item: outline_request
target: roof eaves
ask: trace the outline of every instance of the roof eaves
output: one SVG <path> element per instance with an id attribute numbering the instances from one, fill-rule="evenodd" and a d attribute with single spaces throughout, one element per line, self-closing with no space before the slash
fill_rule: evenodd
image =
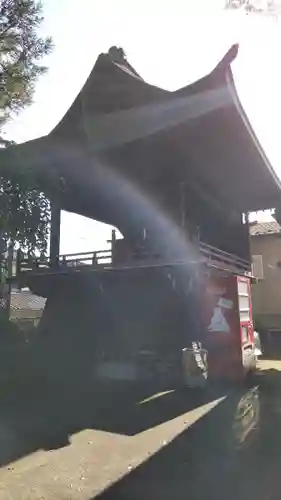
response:
<path id="1" fill-rule="evenodd" d="M 251 138 L 261 158 L 274 180 L 276 184 L 280 190 L 280 198 L 281 196 L 281 182 L 279 178 L 273 168 L 266 154 L 253 129 L 240 101 L 235 85 L 234 85 L 232 73 L 230 65 L 226 73 L 226 78 L 228 89 L 232 96 L 234 106 L 235 106 L 247 131 Z"/>

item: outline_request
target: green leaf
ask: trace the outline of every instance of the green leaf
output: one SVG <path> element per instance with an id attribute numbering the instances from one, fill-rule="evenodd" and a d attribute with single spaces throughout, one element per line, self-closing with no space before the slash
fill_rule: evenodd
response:
<path id="1" fill-rule="evenodd" d="M 42 13 L 42 3 L 32 0 L 0 0 L 0 118 L 0 126 L 10 118 L 13 112 L 17 112 L 27 105 L 31 103 L 34 91 L 34 84 L 38 77 L 46 71 L 46 67 L 38 62 L 52 50 L 53 45 L 50 37 L 44 38 L 39 36 L 37 30 L 43 20 Z"/>

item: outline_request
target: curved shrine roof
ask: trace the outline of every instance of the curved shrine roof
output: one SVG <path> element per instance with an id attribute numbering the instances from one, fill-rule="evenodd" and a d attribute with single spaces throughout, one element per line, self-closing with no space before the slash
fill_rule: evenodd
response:
<path id="1" fill-rule="evenodd" d="M 273 170 L 253 131 L 237 95 L 231 71 L 230 64 L 237 53 L 237 46 L 233 46 L 210 74 L 188 86 L 173 92 L 156 87 L 145 82 L 124 58 L 112 56 L 112 51 L 100 55 L 84 86 L 63 118 L 49 135 L 0 151 L 0 166 L 4 167 L 31 170 L 38 178 L 40 186 L 47 194 L 51 193 L 56 177 L 64 178 L 64 188 L 61 194 L 61 208 L 114 225 L 121 228 L 133 198 L 142 195 L 155 197 L 164 184 L 191 181 L 209 191 L 227 207 L 240 212 L 270 208 L 280 204 L 280 182 Z"/>

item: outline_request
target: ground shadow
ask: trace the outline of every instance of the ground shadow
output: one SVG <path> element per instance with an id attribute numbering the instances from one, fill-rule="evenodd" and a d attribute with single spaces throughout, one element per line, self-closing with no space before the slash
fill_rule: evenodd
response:
<path id="1" fill-rule="evenodd" d="M 280 470 L 281 450 L 281 375 L 279 371 L 271 370 L 258 377 L 258 386 L 247 391 L 232 391 L 224 401 L 148 460 L 102 493 L 92 498 L 103 500 L 142 500 L 146 498 L 205 500 L 235 499 L 276 500 L 280 498 L 281 484 Z"/>
<path id="2" fill-rule="evenodd" d="M 24 455 L 40 449 L 53 449 L 67 446 L 73 434 L 87 428 L 101 429 L 122 434 L 133 435 L 182 414 L 222 395 L 227 396 L 220 404 L 143 464 L 97 497 L 103 500 L 136 500 L 146 498 L 202 499 L 253 498 L 260 500 L 279 498 L 279 466 L 281 458 L 281 373 L 275 370 L 268 370 L 257 375 L 248 388 L 213 387 L 206 391 L 196 391 L 184 389 L 162 388 L 143 385 L 130 387 L 122 385 L 113 387 L 101 385 L 83 391 L 81 387 L 68 385 L 63 391 L 60 385 L 54 386 L 39 379 L 22 386 L 20 390 L 11 390 L 8 394 L 0 396 L 1 411 L 0 424 L 0 464 L 4 465 Z"/>
<path id="3" fill-rule="evenodd" d="M 221 393 L 222 388 L 210 391 L 175 388 L 154 387 L 147 384 L 129 386 L 125 384 L 98 384 L 90 390 L 77 386 L 70 386 L 54 385 L 38 379 L 34 379 L 4 394 L 0 394 L 1 413 L 0 418 L 0 467 L 24 455 L 29 454 L 39 449 L 56 449 L 68 445 L 73 434 L 85 429 L 97 429 L 125 435 L 134 435 L 172 419 L 213 399 L 215 394 Z"/>

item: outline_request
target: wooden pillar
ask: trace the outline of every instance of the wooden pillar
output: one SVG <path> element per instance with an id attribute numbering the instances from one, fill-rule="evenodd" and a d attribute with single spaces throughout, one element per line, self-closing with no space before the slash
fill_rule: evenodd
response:
<path id="1" fill-rule="evenodd" d="M 11 241 L 8 247 L 7 266 L 7 272 L 8 278 L 12 278 L 13 274 L 14 253 L 14 243 L 12 242 Z M 7 289 L 6 310 L 7 319 L 11 318 L 10 317 L 11 299 L 12 285 L 10 281 L 8 282 Z"/>
<path id="2" fill-rule="evenodd" d="M 6 271 L 5 246 L 5 242 L 2 231 L 0 229 L 0 312 L 1 318 L 5 318 L 6 312 L 6 300 L 7 296 L 6 291 Z"/>
<path id="3" fill-rule="evenodd" d="M 246 212 L 244 216 L 245 218 L 245 225 L 247 236 L 246 234 L 247 242 L 247 246 L 245 250 L 246 255 L 244 255 L 245 260 L 247 260 L 251 263 L 252 263 L 252 259 L 251 242 L 250 227 L 249 212 Z"/>
<path id="4" fill-rule="evenodd" d="M 116 231 L 117 230 L 113 229 L 112 228 L 111 237 L 112 250 L 114 250 L 114 248 L 116 241 Z"/>
<path id="5" fill-rule="evenodd" d="M 186 229 L 186 206 L 185 191 L 186 185 L 185 187 L 185 182 L 181 182 L 180 185 L 180 221 L 181 227 L 183 230 Z"/>
<path id="6" fill-rule="evenodd" d="M 50 262 L 52 267 L 56 267 L 59 261 L 60 245 L 60 233 L 61 213 L 60 204 L 56 201 L 51 201 L 51 219 L 50 242 Z"/>

